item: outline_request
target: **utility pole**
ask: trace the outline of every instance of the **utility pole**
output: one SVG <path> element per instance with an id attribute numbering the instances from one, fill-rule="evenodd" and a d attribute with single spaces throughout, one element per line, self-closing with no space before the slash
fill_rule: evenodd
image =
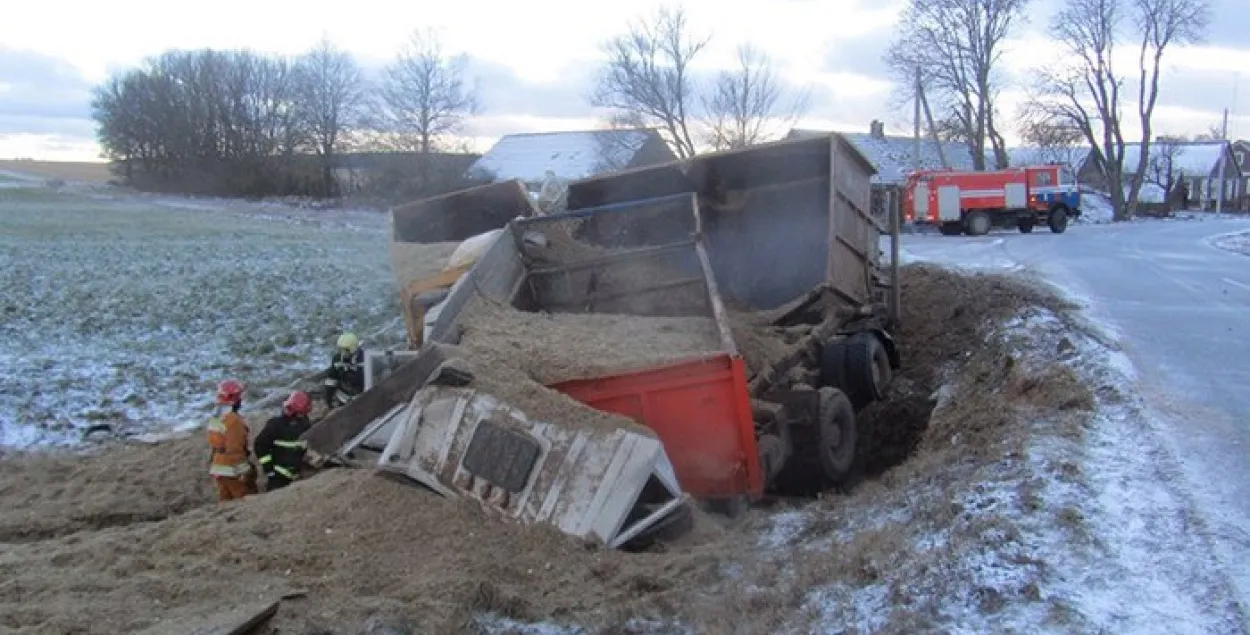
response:
<path id="1" fill-rule="evenodd" d="M 914 128 L 913 151 L 913 170 L 918 172 L 920 170 L 921 134 L 921 67 L 917 65 L 915 71 L 914 94 Z"/>
<path id="2" fill-rule="evenodd" d="M 1216 199 L 1216 215 L 1222 214 L 1222 203 L 1224 198 L 1226 181 L 1225 182 L 1226 157 L 1228 153 L 1227 138 L 1227 132 L 1229 111 L 1226 107 L 1223 112 L 1223 116 L 1221 134 L 1221 155 L 1218 163 L 1219 181 L 1219 187 Z"/>

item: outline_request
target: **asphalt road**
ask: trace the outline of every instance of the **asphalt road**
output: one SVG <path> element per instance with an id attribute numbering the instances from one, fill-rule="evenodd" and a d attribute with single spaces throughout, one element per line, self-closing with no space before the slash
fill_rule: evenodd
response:
<path id="1" fill-rule="evenodd" d="M 903 249 L 921 258 L 988 268 L 1032 270 L 1087 300 L 1089 317 L 1108 325 L 1137 369 L 1139 389 L 1169 437 L 1190 491 L 1234 584 L 1242 597 L 1250 596 L 1250 431 L 1250 257 L 1213 247 L 1207 239 L 1218 234 L 1250 230 L 1249 220 L 1214 219 L 1141 222 L 1100 226 L 1072 226 L 1067 233 L 1057 236 L 1041 228 L 1029 236 L 1007 231 L 979 238 L 904 235 Z"/>

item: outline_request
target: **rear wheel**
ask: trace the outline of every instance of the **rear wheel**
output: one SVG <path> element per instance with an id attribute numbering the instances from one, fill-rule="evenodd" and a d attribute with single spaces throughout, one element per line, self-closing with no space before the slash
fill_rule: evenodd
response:
<path id="1" fill-rule="evenodd" d="M 835 388 L 845 393 L 856 410 L 861 409 L 874 401 L 885 398 L 893 376 L 888 353 L 883 343 L 874 333 L 865 331 L 827 344 L 822 352 L 820 385 Z"/>
<path id="2" fill-rule="evenodd" d="M 977 211 L 969 214 L 965 220 L 967 233 L 971 236 L 980 236 L 988 234 L 992 226 L 991 219 L 988 213 L 983 211 Z"/>
<path id="3" fill-rule="evenodd" d="M 1033 231 L 1035 224 L 1034 220 L 1030 218 L 1023 218 L 1018 220 L 1017 225 L 1020 232 L 1026 234 L 1030 233 Z"/>
<path id="4" fill-rule="evenodd" d="M 1049 228 L 1053 233 L 1060 234 L 1066 230 L 1068 223 L 1068 210 L 1064 207 L 1058 207 L 1051 210 L 1048 221 Z"/>
<path id="5" fill-rule="evenodd" d="M 854 410 L 850 401 L 845 394 L 835 388 L 823 387 L 819 389 L 819 419 L 817 425 L 818 458 L 824 475 L 830 480 L 836 483 L 844 483 L 851 479 L 856 462 L 855 458 L 857 435 Z"/>

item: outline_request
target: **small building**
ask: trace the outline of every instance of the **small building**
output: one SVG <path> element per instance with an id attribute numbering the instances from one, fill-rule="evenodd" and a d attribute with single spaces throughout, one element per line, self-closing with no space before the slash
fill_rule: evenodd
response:
<path id="1" fill-rule="evenodd" d="M 943 167 L 942 158 L 944 153 L 948 168 L 960 170 L 974 170 L 974 162 L 967 144 L 959 142 L 944 142 L 940 144 L 942 152 L 938 152 L 939 145 L 926 137 L 920 139 L 920 155 L 916 157 L 916 144 L 913 136 L 886 135 L 883 122 L 875 120 L 870 123 L 869 132 L 840 132 L 843 136 L 865 156 L 878 172 L 871 179 L 873 192 L 872 199 L 873 213 L 884 219 L 889 208 L 900 214 L 899 196 L 907 177 L 915 168 L 918 162 L 920 169 L 939 169 Z M 830 134 L 825 131 L 791 129 L 786 139 L 796 139 Z"/>
<path id="2" fill-rule="evenodd" d="M 655 129 L 620 129 L 513 134 L 504 136 L 469 168 L 468 175 L 472 179 L 488 178 L 494 181 L 516 179 L 522 181 L 533 194 L 539 192 L 550 170 L 560 180 L 567 182 L 605 173 L 675 161 L 677 158 Z"/>
<path id="3" fill-rule="evenodd" d="M 1231 210 L 1245 194 L 1247 183 L 1233 150 L 1233 145 L 1225 141 L 1202 141 L 1194 142 L 1159 139 L 1150 144 L 1143 188 L 1171 194 L 1176 202 L 1201 208 L 1213 208 L 1220 191 L 1220 166 L 1223 157 L 1223 206 Z M 1102 165 L 1095 154 L 1090 152 L 1081 165 L 1077 175 L 1081 182 L 1104 191 L 1110 187 Z M 1123 162 L 1124 173 L 1122 187 L 1126 187 L 1141 157 L 1141 143 L 1125 143 Z M 1152 197 L 1143 197 L 1144 202 L 1151 203 L 1163 201 L 1145 200 Z M 1179 199 L 1181 193 L 1187 196 L 1184 202 Z"/>

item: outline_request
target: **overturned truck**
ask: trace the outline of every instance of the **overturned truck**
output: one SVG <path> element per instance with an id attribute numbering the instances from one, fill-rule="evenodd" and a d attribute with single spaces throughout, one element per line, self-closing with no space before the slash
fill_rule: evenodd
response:
<path id="1" fill-rule="evenodd" d="M 826 137 L 774 143 L 576 182 L 569 187 L 567 214 L 514 220 L 455 288 L 427 330 L 432 341 L 455 345 L 472 332 L 471 317 L 476 302 L 533 313 L 701 317 L 710 321 L 717 340 L 708 350 L 644 367 L 602 368 L 593 376 L 550 383 L 550 387 L 601 410 L 624 415 L 652 429 L 661 440 L 683 490 L 731 513 L 768 492 L 808 491 L 853 480 L 857 466 L 855 411 L 883 396 L 900 357 L 890 334 L 898 320 L 897 224 L 890 227 L 892 259 L 883 265 L 878 238 L 888 231 L 869 212 L 871 164 L 836 133 Z M 786 353 L 748 370 L 735 342 L 730 307 L 785 335 Z"/>

